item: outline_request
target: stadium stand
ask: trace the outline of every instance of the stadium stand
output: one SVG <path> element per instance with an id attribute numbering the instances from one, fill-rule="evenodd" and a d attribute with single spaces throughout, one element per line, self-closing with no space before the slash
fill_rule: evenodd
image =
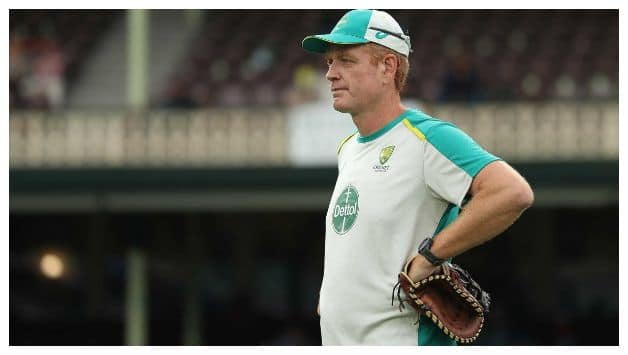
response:
<path id="1" fill-rule="evenodd" d="M 529 100 L 601 98 L 615 98 L 618 91 L 618 21 L 612 11 L 577 11 L 565 10 L 548 12 L 528 11 L 470 11 L 463 13 L 451 11 L 404 11 L 394 10 L 390 13 L 408 26 L 414 51 L 411 57 L 411 68 L 406 95 L 428 101 L 507 100 L 522 98 Z M 170 90 L 164 94 L 163 102 L 167 106 L 213 106 L 262 105 L 287 103 L 287 93 L 293 89 L 296 70 L 305 66 L 324 71 L 324 64 L 316 57 L 296 49 L 305 34 L 324 32 L 343 11 L 297 11 L 266 11 L 259 17 L 260 11 L 212 11 L 207 14 L 205 25 L 188 54 L 186 64 L 173 78 Z M 206 101 L 198 100 L 198 94 L 209 91 L 222 93 Z M 220 29 L 230 23 L 233 35 L 223 36 Z"/>
<path id="2" fill-rule="evenodd" d="M 613 11 L 597 10 L 518 11 L 478 10 L 461 12 L 436 10 L 391 10 L 391 15 L 396 16 L 412 37 L 413 52 L 406 96 L 431 102 L 444 101 L 528 100 L 610 98 L 618 97 L 618 19 Z M 205 20 L 185 57 L 154 102 L 154 106 L 177 108 L 212 107 L 236 107 L 240 105 L 273 106 L 308 100 L 316 95 L 309 93 L 307 76 L 325 70 L 322 60 L 299 49 L 300 42 L 306 34 L 325 32 L 344 11 L 340 10 L 210 10 L 205 13 Z M 41 107 L 47 104 L 31 99 L 23 79 L 38 69 L 33 63 L 46 40 L 58 43 L 63 55 L 62 75 L 69 86 L 80 68 L 81 60 L 118 12 L 82 11 L 46 13 L 34 11 L 13 11 L 11 15 L 11 107 Z M 24 52 L 34 53 L 25 58 Z"/>
<path id="3" fill-rule="evenodd" d="M 77 10 L 59 11 L 29 10 L 11 10 L 9 24 L 10 36 L 10 108 L 60 108 L 64 103 L 64 93 L 80 73 L 81 66 L 94 45 L 106 30 L 115 16 L 121 16 L 123 12 L 112 10 Z"/>

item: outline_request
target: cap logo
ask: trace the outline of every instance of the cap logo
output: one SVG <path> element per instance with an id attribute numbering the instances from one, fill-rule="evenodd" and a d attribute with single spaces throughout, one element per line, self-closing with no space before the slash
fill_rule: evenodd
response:
<path id="1" fill-rule="evenodd" d="M 388 36 L 388 34 L 380 31 L 376 33 L 375 36 L 378 39 L 382 39 Z"/>
<path id="2" fill-rule="evenodd" d="M 374 30 L 378 31 L 375 36 L 376 38 L 381 39 L 385 37 L 387 35 L 391 35 L 404 41 L 406 41 L 407 37 L 406 35 L 405 38 L 403 33 L 396 33 L 389 31 L 385 29 L 373 27 L 368 28 Z"/>

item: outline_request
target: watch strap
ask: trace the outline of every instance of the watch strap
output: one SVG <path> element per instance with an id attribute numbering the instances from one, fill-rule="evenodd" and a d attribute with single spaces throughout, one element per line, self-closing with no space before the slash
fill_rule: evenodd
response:
<path id="1" fill-rule="evenodd" d="M 442 264 L 446 261 L 446 259 L 442 259 L 435 256 L 430 250 L 433 243 L 433 239 L 431 238 L 425 238 L 421 243 L 418 250 L 418 253 L 424 256 L 432 265 L 437 266 L 441 265 Z"/>

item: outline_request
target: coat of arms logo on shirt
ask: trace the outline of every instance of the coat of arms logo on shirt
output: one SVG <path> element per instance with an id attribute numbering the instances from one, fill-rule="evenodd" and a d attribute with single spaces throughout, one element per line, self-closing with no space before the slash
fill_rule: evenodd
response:
<path id="1" fill-rule="evenodd" d="M 376 164 L 373 166 L 373 170 L 377 172 L 387 172 L 390 166 L 388 165 L 384 165 L 390 158 L 392 155 L 395 149 L 395 145 L 389 145 L 391 146 L 387 146 L 382 149 L 379 155 L 379 163 L 381 164 Z"/>
<path id="2" fill-rule="evenodd" d="M 337 234 L 342 235 L 348 232 L 353 226 L 357 220 L 359 209 L 358 203 L 359 195 L 357 189 L 352 185 L 348 185 L 339 195 L 333 209 L 332 222 L 332 227 Z"/>
<path id="3" fill-rule="evenodd" d="M 384 148 L 381 150 L 379 158 L 380 164 L 385 164 L 389 159 L 392 155 L 396 146 L 392 145 Z"/>

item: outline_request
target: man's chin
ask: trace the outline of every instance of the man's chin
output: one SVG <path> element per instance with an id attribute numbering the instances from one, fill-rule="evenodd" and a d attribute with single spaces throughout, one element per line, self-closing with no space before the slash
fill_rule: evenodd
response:
<path id="1" fill-rule="evenodd" d="M 332 105 L 335 110 L 342 113 L 350 113 L 350 112 L 349 108 L 334 100 Z"/>

